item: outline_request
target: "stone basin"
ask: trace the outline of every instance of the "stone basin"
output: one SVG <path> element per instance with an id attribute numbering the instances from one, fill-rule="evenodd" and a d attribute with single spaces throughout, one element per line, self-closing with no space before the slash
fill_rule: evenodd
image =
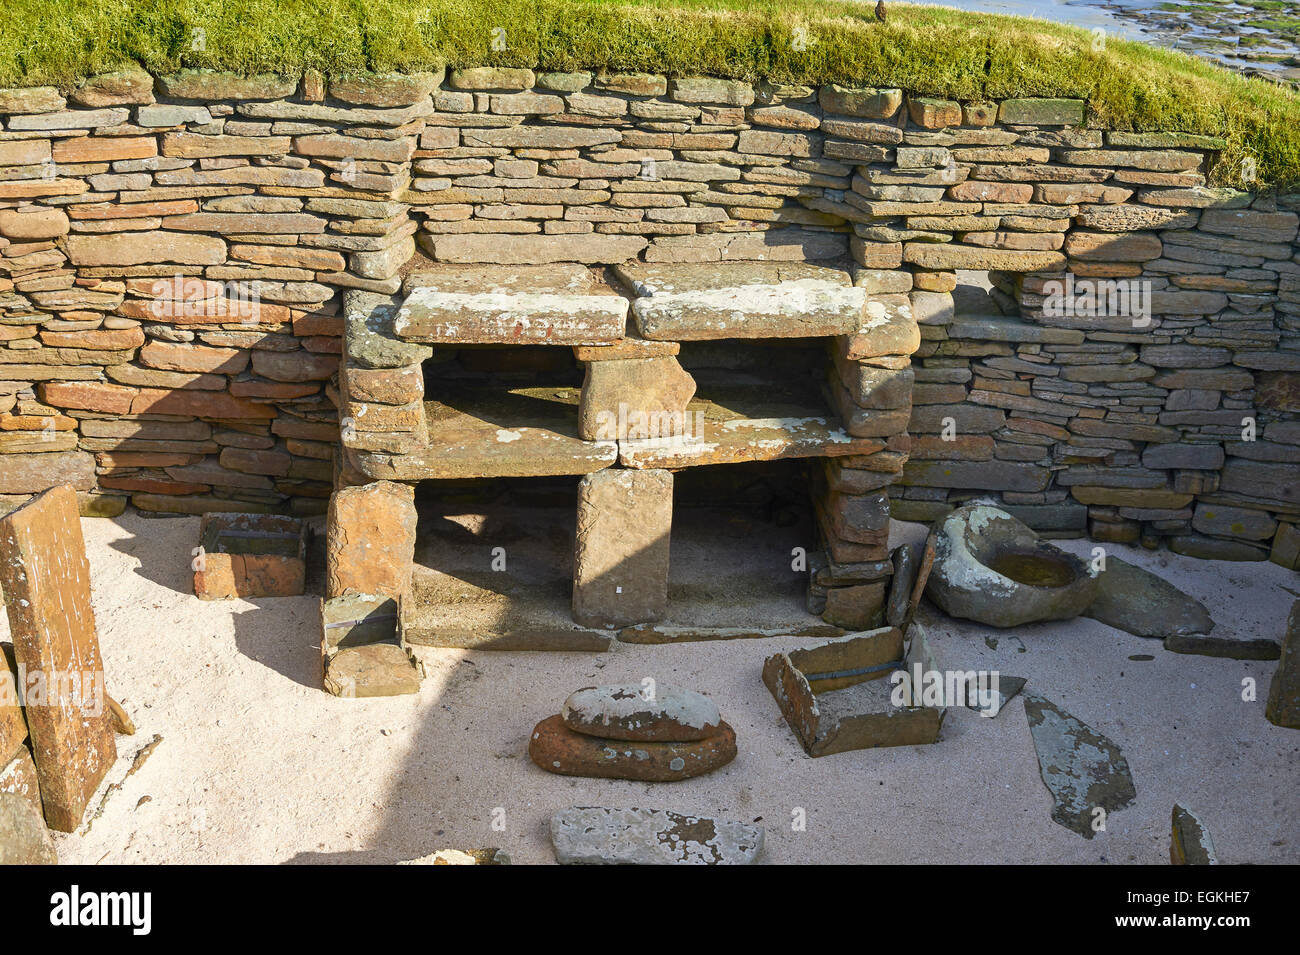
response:
<path id="1" fill-rule="evenodd" d="M 937 530 L 936 561 L 926 589 L 927 596 L 948 614 L 1002 628 L 1040 621 L 1074 618 L 1090 605 L 1096 596 L 1097 580 L 1087 562 L 1040 539 L 1030 528 L 1004 511 L 988 505 L 976 504 L 959 508 L 940 521 Z"/>

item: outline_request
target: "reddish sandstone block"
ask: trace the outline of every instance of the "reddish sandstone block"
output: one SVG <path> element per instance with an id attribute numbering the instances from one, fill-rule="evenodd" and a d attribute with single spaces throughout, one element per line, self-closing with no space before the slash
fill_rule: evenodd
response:
<path id="1" fill-rule="evenodd" d="M 47 694 L 42 706 L 28 695 L 26 712 L 47 824 L 60 831 L 73 831 L 80 823 L 89 799 L 117 756 L 106 698 L 104 672 L 98 645 L 76 494 L 65 484 L 48 490 L 0 520 L 0 582 L 3 586 L 16 659 L 30 674 L 45 673 Z"/>
<path id="2" fill-rule="evenodd" d="M 37 389 L 38 396 L 45 404 L 57 407 L 116 414 L 129 413 L 133 399 L 138 395 L 137 389 L 120 385 L 98 382 L 68 381 L 41 382 Z"/>
<path id="3" fill-rule="evenodd" d="M 200 527 L 200 549 L 194 560 L 194 583 L 196 596 L 202 599 L 218 599 L 238 597 L 295 596 L 304 593 L 306 568 L 306 527 L 299 519 L 284 516 L 242 513 L 209 513 L 204 515 Z"/>
<path id="4" fill-rule="evenodd" d="M 99 163 L 150 158 L 157 155 L 157 142 L 153 136 L 136 137 L 88 137 L 57 140 L 53 146 L 53 161 L 58 164 Z"/>
<path id="5" fill-rule="evenodd" d="M 331 497 L 328 516 L 326 550 L 326 597 L 338 597 L 349 591 L 401 598 L 409 588 L 415 544 L 416 516 L 412 487 L 381 481 L 336 491 Z"/>
<path id="6" fill-rule="evenodd" d="M 130 414 L 153 413 L 228 419 L 269 419 L 277 417 L 273 407 L 221 392 L 173 391 L 160 389 L 140 389 L 131 404 Z"/>

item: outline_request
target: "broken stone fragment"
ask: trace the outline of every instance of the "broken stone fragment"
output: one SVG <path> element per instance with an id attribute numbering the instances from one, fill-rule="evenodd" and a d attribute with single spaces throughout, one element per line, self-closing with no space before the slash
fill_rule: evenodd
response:
<path id="1" fill-rule="evenodd" d="M 1172 811 L 1171 832 L 1170 861 L 1172 865 L 1217 865 L 1219 861 L 1209 832 L 1196 814 L 1180 805 L 1175 804 Z"/>
<path id="2" fill-rule="evenodd" d="M 551 838 L 557 861 L 562 864 L 701 865 L 753 864 L 763 849 L 763 829 L 737 821 L 685 815 L 666 810 L 620 809 L 593 807 L 576 807 L 556 813 L 550 821 Z"/>
<path id="3" fill-rule="evenodd" d="M 954 511 L 937 523 L 936 558 L 925 593 L 948 614 L 998 627 L 1011 627 L 1031 622 L 1074 618 L 1095 600 L 1097 583 L 1090 566 L 1080 559 L 1041 540 L 1029 527 L 1000 509 L 984 504 L 971 504 Z"/>
<path id="4" fill-rule="evenodd" d="M 1283 640 L 1280 658 L 1271 682 L 1266 710 L 1266 718 L 1275 725 L 1296 729 L 1300 729 L 1300 600 L 1293 605 L 1288 619 L 1286 635 Z"/>
<path id="5" fill-rule="evenodd" d="M 364 698 L 418 693 L 422 673 L 419 665 L 404 648 L 390 643 L 380 643 L 341 649 L 328 659 L 324 675 L 324 689 L 333 695 L 348 698 Z"/>
<path id="6" fill-rule="evenodd" d="M 1126 759 L 1116 744 L 1046 699 L 1030 693 L 1024 693 L 1024 708 L 1039 761 L 1040 775 L 1055 800 L 1051 819 L 1089 839 L 1104 829 L 1110 814 L 1127 806 L 1136 798 L 1136 792 Z"/>
<path id="7" fill-rule="evenodd" d="M 57 865 L 57 854 L 53 840 L 39 812 L 22 796 L 10 793 L 0 793 L 0 865 Z"/>
<path id="8" fill-rule="evenodd" d="M 598 361 L 587 364 L 578 410 L 578 435 L 585 440 L 666 439 L 677 438 L 685 441 L 691 436 L 685 411 L 697 388 L 694 378 L 683 370 L 675 356 L 652 358 Z"/>
<path id="9" fill-rule="evenodd" d="M 1097 579 L 1097 597 L 1081 614 L 1137 636 L 1160 638 L 1193 634 L 1208 634 L 1216 627 L 1208 611 L 1202 604 L 1158 576 L 1108 554 L 1103 569 Z"/>
<path id="10" fill-rule="evenodd" d="M 562 716 L 557 714 L 537 724 L 530 738 L 528 750 L 533 763 L 550 772 L 563 775 L 645 781 L 676 781 L 709 773 L 731 762 L 737 756 L 735 731 L 725 722 L 720 723 L 716 732 L 700 740 L 673 742 L 653 742 L 631 741 L 592 736 L 575 732 L 567 727 Z"/>
<path id="11" fill-rule="evenodd" d="M 562 721 L 570 730 L 592 736 L 634 741 L 663 742 L 703 740 L 719 731 L 722 720 L 716 704 L 701 693 L 654 683 L 650 688 L 640 684 L 614 685 L 582 688 L 569 696 L 561 710 Z"/>
<path id="12" fill-rule="evenodd" d="M 1219 626 L 1211 633 L 1186 633 L 1167 636 L 1164 641 L 1165 649 L 1174 652 L 1232 659 L 1261 660 L 1279 660 L 1281 649 L 1279 638 L 1275 635 L 1236 631 L 1225 626 Z"/>

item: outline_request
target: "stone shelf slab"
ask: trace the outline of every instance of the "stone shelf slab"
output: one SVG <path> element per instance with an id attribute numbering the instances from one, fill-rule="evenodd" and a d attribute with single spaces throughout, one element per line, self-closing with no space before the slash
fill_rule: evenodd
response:
<path id="1" fill-rule="evenodd" d="M 619 441 L 619 463 L 628 468 L 676 468 L 789 458 L 868 454 L 879 447 L 878 441 L 850 436 L 839 419 L 829 414 L 824 403 L 816 399 L 815 395 L 779 390 L 770 382 L 732 383 L 700 382 L 701 396 L 689 402 L 681 431 L 670 435 L 661 429 L 655 434 L 653 421 L 650 435 L 642 438 L 636 422 L 629 423 L 625 433 L 633 436 Z"/>
<path id="2" fill-rule="evenodd" d="M 395 315 L 394 331 L 403 340 L 439 344 L 523 344 L 590 345 L 613 342 L 623 339 L 629 303 L 616 287 L 594 271 L 578 264 L 539 266 L 505 266 L 445 265 L 410 275 L 403 286 L 407 296 Z"/>
<path id="3" fill-rule="evenodd" d="M 462 387 L 444 399 L 424 402 L 428 431 L 428 445 L 400 454 L 351 450 L 353 464 L 369 478 L 405 481 L 433 479 L 518 477 L 586 474 L 613 465 L 619 453 L 616 441 L 583 441 L 577 437 L 577 407 L 579 392 L 577 388 L 520 386 L 516 388 Z"/>
<path id="4" fill-rule="evenodd" d="M 704 339 L 816 337 L 855 333 L 861 327 L 867 292 L 853 286 L 849 272 L 834 268 L 798 263 L 749 262 L 718 264 L 651 264 L 634 262 L 614 268 L 617 275 L 636 295 L 631 308 L 642 338 L 653 340 L 700 340 Z"/>

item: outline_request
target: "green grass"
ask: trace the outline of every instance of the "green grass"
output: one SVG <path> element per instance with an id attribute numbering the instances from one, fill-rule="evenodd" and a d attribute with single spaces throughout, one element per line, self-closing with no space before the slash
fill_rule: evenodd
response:
<path id="1" fill-rule="evenodd" d="M 871 5 L 824 0 L 670 0 L 562 0 L 113 0 L 5 0 L 0 26 L 0 85 L 61 85 L 135 61 L 157 74 L 190 65 L 239 71 L 295 73 L 311 67 L 329 74 L 492 64 L 556 70 L 593 69 L 712 75 L 787 82 L 898 86 L 917 94 L 972 101 L 1020 96 L 1074 96 L 1090 101 L 1090 123 L 1117 129 L 1179 131 L 1221 136 L 1230 141 L 1215 181 L 1237 183 L 1244 159 L 1252 158 L 1261 181 L 1289 185 L 1300 182 L 1300 96 L 1262 81 L 1249 80 L 1181 53 L 1111 38 L 1097 51 L 1092 32 L 1042 21 L 891 3 L 887 25 L 876 22 Z M 492 51 L 492 27 L 505 29 L 506 51 Z M 790 42 L 801 31 L 814 42 L 800 52 Z M 191 49 L 195 29 L 205 33 L 205 49 Z"/>

